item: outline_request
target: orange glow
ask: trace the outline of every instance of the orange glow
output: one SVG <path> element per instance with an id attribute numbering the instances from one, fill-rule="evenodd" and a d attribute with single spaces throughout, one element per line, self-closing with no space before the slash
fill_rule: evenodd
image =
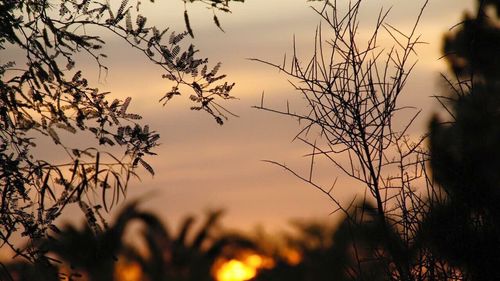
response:
<path id="1" fill-rule="evenodd" d="M 142 270 L 139 264 L 135 263 L 118 262 L 116 265 L 115 272 L 115 281 L 139 281 L 143 280 L 142 277 Z"/>
<path id="2" fill-rule="evenodd" d="M 267 268 L 272 268 L 274 265 L 274 261 L 270 258 L 259 255 L 254 253 L 245 252 L 238 255 L 238 259 L 229 259 L 231 260 L 223 259 L 218 261 L 215 265 L 215 276 L 217 281 L 242 281 L 249 280 L 255 277 L 260 269 Z"/>
<path id="3" fill-rule="evenodd" d="M 296 250 L 292 249 L 286 249 L 283 253 L 283 257 L 288 264 L 292 265 L 296 265 L 300 263 L 302 259 L 301 253 Z"/>
<path id="4" fill-rule="evenodd" d="M 250 256 L 246 257 L 245 262 L 248 266 L 255 268 L 260 268 L 263 264 L 263 259 L 261 256 L 254 254 L 252 255 L 248 255 Z"/>

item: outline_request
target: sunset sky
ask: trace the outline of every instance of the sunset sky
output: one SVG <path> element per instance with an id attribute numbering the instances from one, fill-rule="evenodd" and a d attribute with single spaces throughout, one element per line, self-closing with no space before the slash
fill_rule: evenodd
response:
<path id="1" fill-rule="evenodd" d="M 308 147 L 292 140 L 300 127 L 295 120 L 251 108 L 259 103 L 264 91 L 267 106 L 283 108 L 289 99 L 292 109 L 300 110 L 300 97 L 293 90 L 284 76 L 268 66 L 246 59 L 257 58 L 280 64 L 286 52 L 289 58 L 294 34 L 299 54 L 305 58 L 309 56 L 319 18 L 309 6 L 315 3 L 302 0 L 248 0 L 243 3 L 235 3 L 231 5 L 232 14 L 218 15 L 225 32 L 221 31 L 212 23 L 212 12 L 193 4 L 188 5 L 192 26 L 195 34 L 194 45 L 213 63 L 223 62 L 221 72 L 228 74 L 228 81 L 237 82 L 232 94 L 239 99 L 225 103 L 226 107 L 241 117 L 231 119 L 223 126 L 218 126 L 207 113 L 190 111 L 187 97 L 177 97 L 163 108 L 158 100 L 171 86 L 161 76 L 161 71 L 146 58 L 117 39 L 103 35 L 108 40 L 105 51 L 109 57 L 104 63 L 111 69 L 106 77 L 98 79 L 95 65 L 89 60 L 80 61 L 78 65 L 99 81 L 98 88 L 108 90 L 118 97 L 132 96 L 131 110 L 142 114 L 145 122 L 161 134 L 161 145 L 156 151 L 159 155 L 148 159 L 157 172 L 154 178 L 141 169 L 142 182 L 132 181 L 129 190 L 129 200 L 148 194 L 141 206 L 159 213 L 171 225 L 187 214 L 200 214 L 209 208 L 223 208 L 228 211 L 223 221 L 226 226 L 248 230 L 259 224 L 271 230 L 284 227 L 291 218 L 326 218 L 335 207 L 326 197 L 282 169 L 261 161 L 266 159 L 284 163 L 300 171 L 307 171 L 310 162 L 303 156 L 311 151 Z M 406 88 L 402 104 L 425 109 L 412 133 L 418 134 L 424 132 L 431 113 L 439 108 L 430 96 L 439 94 L 439 73 L 446 70 L 443 60 L 439 60 L 442 35 L 460 20 L 464 10 L 473 8 L 473 0 L 430 0 L 418 30 L 427 45 L 418 46 L 418 64 Z M 410 29 L 424 1 L 366 0 L 361 15 L 362 31 L 372 27 L 381 8 L 392 8 L 388 22 L 404 31 Z M 170 26 L 172 30 L 184 31 L 183 2 L 170 0 L 152 4 L 146 1 L 142 4 L 143 14 L 149 17 L 149 21 L 160 27 Z M 363 190 L 349 183 L 340 172 L 322 165 L 315 174 L 318 180 L 326 183 L 339 178 L 335 195 L 345 201 Z M 346 0 L 338 0 L 339 6 L 345 6 Z"/>

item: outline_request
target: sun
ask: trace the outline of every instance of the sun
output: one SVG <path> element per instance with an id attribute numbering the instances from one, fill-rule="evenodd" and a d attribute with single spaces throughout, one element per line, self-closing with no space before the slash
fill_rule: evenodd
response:
<path id="1" fill-rule="evenodd" d="M 242 281 L 249 280 L 255 277 L 257 271 L 256 268 L 244 263 L 244 262 L 234 259 L 233 259 L 226 262 L 217 270 L 216 275 L 216 279 L 219 281 Z"/>
<path id="2" fill-rule="evenodd" d="M 255 277 L 260 269 L 265 268 L 270 268 L 274 266 L 274 262 L 270 258 L 264 257 L 254 253 L 246 253 L 244 254 L 240 254 L 237 259 L 222 259 L 216 262 L 215 271 L 215 277 L 217 281 L 242 281 L 249 280 Z"/>

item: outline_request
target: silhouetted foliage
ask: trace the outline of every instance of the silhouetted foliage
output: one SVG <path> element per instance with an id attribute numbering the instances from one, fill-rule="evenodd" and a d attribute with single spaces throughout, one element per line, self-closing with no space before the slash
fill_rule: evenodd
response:
<path id="1" fill-rule="evenodd" d="M 300 263 L 291 264 L 283 255 L 275 255 L 276 266 L 272 268 L 261 272 L 255 280 L 299 280 L 402 280 L 395 272 L 392 261 L 396 252 L 400 264 L 413 265 L 410 280 L 462 280 L 463 275 L 443 260 L 438 258 L 419 242 L 411 243 L 406 242 L 397 225 L 390 227 L 380 219 L 375 206 L 359 204 L 352 208 L 349 216 L 344 219 L 334 228 L 329 227 L 323 223 L 304 222 L 296 225 L 300 234 L 288 238 L 288 247 L 297 250 L 300 254 Z"/>
<path id="2" fill-rule="evenodd" d="M 445 192 L 447 198 L 436 203 L 424 224 L 424 228 L 428 241 L 439 254 L 448 260 L 450 264 L 461 269 L 470 280 L 496 280 L 500 278 L 497 266 L 500 262 L 500 179 L 499 174 L 500 146 L 500 129 L 498 125 L 500 104 L 500 40 L 500 29 L 498 25 L 500 6 L 498 1 L 479 1 L 477 3 L 477 12 L 475 16 L 466 14 L 464 21 L 451 33 L 446 36 L 444 42 L 445 56 L 452 70 L 456 74 L 457 80 L 446 78 L 451 90 L 449 96 L 437 97 L 451 115 L 449 122 L 443 122 L 437 117 L 433 118 L 430 127 L 431 166 L 435 180 Z"/>
<path id="3" fill-rule="evenodd" d="M 234 83 L 221 82 L 225 75 L 218 74 L 220 63 L 210 67 L 207 58 L 197 58 L 198 51 L 193 45 L 185 44 L 185 36 L 192 31 L 188 24 L 188 32 L 179 33 L 147 25 L 147 18 L 141 14 L 140 0 L 130 4 L 128 0 L 118 2 L 82 0 L 78 1 L 6 1 L 0 2 L 0 50 L 19 50 L 25 55 L 18 61 L 3 61 L 0 67 L 0 190 L 2 195 L 0 205 L 0 239 L 4 246 L 9 246 L 18 254 L 32 261 L 42 258 L 32 246 L 36 241 L 45 237 L 49 231 L 58 228 L 52 223 L 69 204 L 79 204 L 94 234 L 102 232 L 98 219 L 100 210 L 109 210 L 126 191 L 127 184 L 139 165 L 154 175 L 154 170 L 145 160 L 146 156 L 156 154 L 152 151 L 158 144 L 159 134 L 138 122 L 141 116 L 128 111 L 131 98 L 112 100 L 103 92 L 92 86 L 78 67 L 77 53 L 94 60 L 100 72 L 109 70 L 102 61 L 107 56 L 101 51 L 105 43 L 100 35 L 87 32 L 96 28 L 120 38 L 132 48 L 144 53 L 149 60 L 164 71 L 163 78 L 171 81 L 172 87 L 159 99 L 164 104 L 176 95 L 189 92 L 194 105 L 191 110 L 204 110 L 214 117 L 217 123 L 222 124 L 229 112 L 218 103 L 218 99 L 228 100 Z M 65 160 L 50 162 L 39 158 L 34 148 L 45 138 L 51 140 L 65 155 Z M 229 0 L 186 1 L 199 2 L 213 10 L 216 25 L 220 27 L 216 11 L 229 12 Z M 95 137 L 95 142 L 84 148 L 69 144 L 65 139 L 70 134 Z M 20 234 L 30 240 L 25 249 L 13 244 L 12 237 Z M 100 203 L 86 197 L 88 191 L 103 194 Z M 111 153 L 110 146 L 120 147 L 120 151 Z"/>
<path id="4" fill-rule="evenodd" d="M 255 280 L 319 280 L 337 280 L 341 281 L 352 280 L 384 280 L 386 267 L 385 258 L 378 256 L 378 249 L 386 247 L 382 225 L 374 212 L 363 214 L 356 212 L 376 209 L 371 206 L 360 206 L 352 211 L 349 218 L 344 220 L 335 228 L 328 227 L 321 223 L 302 222 L 294 225 L 299 231 L 298 236 L 289 238 L 289 245 L 300 253 L 301 259 L 300 263 L 292 265 L 276 256 L 277 263 L 275 267 L 269 270 L 264 270 Z M 358 220 L 357 224 L 353 225 L 352 220 Z"/>
<path id="5" fill-rule="evenodd" d="M 401 112 L 410 109 L 399 105 L 399 100 L 416 62 L 417 45 L 422 43 L 416 30 L 427 2 L 423 1 L 422 8 L 417 14 L 414 24 L 407 33 L 387 23 L 388 11 L 381 10 L 375 23 L 366 40 L 358 37 L 361 31 L 358 17 L 363 1 L 350 1 L 345 11 L 334 1 L 324 1 L 322 8 L 315 9 L 322 21 L 316 33 L 311 59 L 302 64 L 295 46 L 291 63 L 275 64 L 263 61 L 283 72 L 306 103 L 306 108 L 297 112 L 291 110 L 289 105 L 284 111 L 267 108 L 263 100 L 258 108 L 295 118 L 299 121 L 302 127 L 296 138 L 311 147 L 309 174 L 302 175 L 285 165 L 270 161 L 284 168 L 330 198 L 335 206 L 334 212 L 341 213 L 351 228 L 360 232 L 350 238 L 355 251 L 359 251 L 367 255 L 350 256 L 359 267 L 350 267 L 349 257 L 335 278 L 355 280 L 431 280 L 438 271 L 444 274 L 446 268 L 434 262 L 432 254 L 424 247 L 417 247 L 421 218 L 425 215 L 429 204 L 426 198 L 437 196 L 427 171 L 428 152 L 423 145 L 426 136 L 414 137 L 409 135 L 408 130 L 420 112 L 411 115 L 407 120 L 402 120 Z M 325 186 L 317 182 L 314 176 L 316 160 L 320 156 L 332 163 L 333 168 L 361 184 L 365 191 L 361 206 L 354 205 L 355 200 L 348 202 L 341 202 L 335 197 L 336 181 L 330 186 Z M 368 224 L 363 216 L 353 215 L 358 212 L 369 214 L 374 220 Z M 380 44 L 382 35 L 392 43 L 385 49 L 388 43 Z M 323 261 L 333 267 L 333 256 L 329 262 L 325 256 Z M 374 265 L 366 268 L 360 264 Z M 373 203 L 375 208 L 367 208 Z M 342 256 L 342 249 L 337 254 Z M 362 209 L 353 213 L 356 208 Z"/>
<path id="6" fill-rule="evenodd" d="M 462 22 L 456 27 L 454 31 L 447 34 L 444 40 L 443 48 L 443 52 L 453 72 L 462 78 L 466 78 L 474 76 L 476 81 L 484 79 L 490 84 L 494 81 L 498 81 L 500 74 L 499 70 L 500 56 L 498 53 L 498 47 L 500 44 L 500 34 L 497 22 L 500 14 L 500 2 L 492 0 L 477 0 L 477 11 L 475 15 L 466 13 Z"/>
<path id="7" fill-rule="evenodd" d="M 114 223 L 96 235 L 86 223 L 82 230 L 72 225 L 66 225 L 54 235 L 42 240 L 37 246 L 39 251 L 50 258 L 50 263 L 42 265 L 27 263 L 20 263 L 14 262 L 6 265 L 12 274 L 22 274 L 26 276 L 16 280 L 34 280 L 32 273 L 37 271 L 48 274 L 43 280 L 49 281 L 58 279 L 102 281 L 107 280 L 116 280 L 119 270 L 118 263 L 123 262 L 139 266 L 141 274 L 138 278 L 146 280 L 213 280 L 211 272 L 217 258 L 224 256 L 228 250 L 256 249 L 256 244 L 243 236 L 236 234 L 217 231 L 219 219 L 223 212 L 217 211 L 208 213 L 205 220 L 196 232 L 193 231 L 195 218 L 190 216 L 185 219 L 180 226 L 178 234 L 174 235 L 164 223 L 155 215 L 149 212 L 139 210 L 137 201 L 126 206 L 117 217 Z M 145 240 L 144 248 L 138 249 L 136 245 L 127 244 L 124 237 L 133 222 L 140 222 L 142 232 L 135 233 L 134 240 Z"/>
<path id="8" fill-rule="evenodd" d="M 16 261 L 8 264 L 0 269 L 0 280 L 5 281 L 31 281 L 35 280 L 52 281 L 60 280 L 58 277 L 58 273 L 56 268 L 51 266 L 44 263 L 40 263 L 40 261 L 33 263 L 26 261 Z"/>

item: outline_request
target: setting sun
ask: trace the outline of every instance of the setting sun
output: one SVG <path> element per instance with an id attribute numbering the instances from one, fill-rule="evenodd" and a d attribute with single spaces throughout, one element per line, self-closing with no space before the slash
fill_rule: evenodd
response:
<path id="1" fill-rule="evenodd" d="M 271 268 L 274 266 L 274 262 L 271 258 L 263 256 L 250 252 L 251 253 L 245 252 L 239 254 L 237 259 L 222 259 L 216 262 L 215 269 L 215 276 L 217 281 L 242 281 L 249 280 L 255 277 L 260 269 L 267 268 Z"/>
<path id="2" fill-rule="evenodd" d="M 256 276 L 256 268 L 242 262 L 238 260 L 233 259 L 223 264 L 216 272 L 216 277 L 218 281 L 241 281 L 248 280 Z"/>

